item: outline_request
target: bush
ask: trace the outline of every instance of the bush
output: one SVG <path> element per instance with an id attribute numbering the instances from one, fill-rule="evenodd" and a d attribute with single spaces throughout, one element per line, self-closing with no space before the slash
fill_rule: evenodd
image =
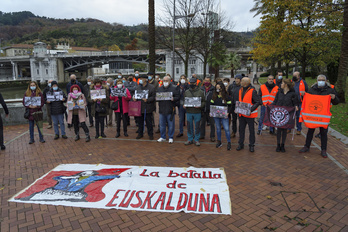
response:
<path id="1" fill-rule="evenodd" d="M 270 74 L 267 72 L 263 73 L 262 74 L 261 72 L 260 77 L 268 77 Z"/>

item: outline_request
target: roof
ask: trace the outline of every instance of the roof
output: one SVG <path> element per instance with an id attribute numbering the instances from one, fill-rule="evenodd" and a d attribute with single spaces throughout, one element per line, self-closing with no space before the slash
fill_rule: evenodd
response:
<path id="1" fill-rule="evenodd" d="M 72 50 L 77 51 L 101 51 L 99 49 L 91 47 L 71 47 Z"/>
<path id="2" fill-rule="evenodd" d="M 33 49 L 33 45 L 31 44 L 12 44 L 12 45 L 5 47 L 3 47 L 3 50 L 14 48 L 30 49 Z"/>

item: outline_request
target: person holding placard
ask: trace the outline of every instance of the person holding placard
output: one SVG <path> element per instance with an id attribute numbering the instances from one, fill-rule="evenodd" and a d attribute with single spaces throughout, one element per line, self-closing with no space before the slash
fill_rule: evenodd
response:
<path id="1" fill-rule="evenodd" d="M 135 139 L 140 139 L 143 137 L 144 129 L 144 121 L 146 121 L 146 126 L 150 141 L 154 139 L 153 134 L 153 123 L 152 125 L 153 119 L 153 111 L 155 111 L 156 105 L 155 98 L 156 94 L 155 89 L 152 85 L 148 83 L 148 76 L 146 75 L 141 75 L 140 77 L 139 84 L 136 88 L 134 97 L 133 98 L 134 101 L 141 101 L 141 112 L 142 116 L 136 117 L 136 119 L 138 123 L 138 135 Z"/>
<path id="2" fill-rule="evenodd" d="M 183 129 L 185 121 L 186 111 L 183 106 L 184 104 L 184 95 L 185 91 L 189 89 L 189 86 L 187 78 L 185 75 L 181 75 L 177 87 L 180 94 L 180 99 L 177 103 L 179 114 L 179 133 L 176 137 L 178 138 L 183 136 Z"/>
<path id="3" fill-rule="evenodd" d="M 53 123 L 53 124 L 55 135 L 54 139 L 56 140 L 59 139 L 59 129 L 58 124 L 59 122 L 60 126 L 62 138 L 67 139 L 66 132 L 65 134 L 64 113 L 66 112 L 66 108 L 63 103 L 67 101 L 67 99 L 65 94 L 58 86 L 58 85 L 57 81 L 52 81 L 51 84 L 51 89 L 46 94 L 46 99 L 47 107 L 49 107 Z"/>
<path id="4" fill-rule="evenodd" d="M 221 126 L 223 126 L 228 144 L 227 145 L 227 150 L 231 150 L 231 142 L 229 126 L 228 112 L 228 108 L 230 107 L 232 102 L 230 97 L 227 93 L 226 90 L 225 85 L 222 84 L 222 82 L 220 82 L 216 84 L 214 92 L 211 100 L 211 104 L 212 108 L 215 106 L 220 106 L 226 108 L 224 109 L 219 109 L 219 111 L 221 110 L 225 110 L 225 112 L 221 114 L 221 112 L 218 116 L 212 115 L 211 114 L 211 118 L 212 116 L 215 122 L 217 134 L 217 141 L 216 148 L 218 148 L 222 147 L 221 132 Z M 213 113 L 213 109 L 210 109 L 210 113 Z"/>
<path id="5" fill-rule="evenodd" d="M 187 115 L 187 129 L 188 141 L 184 143 L 186 144 L 184 145 L 190 145 L 194 143 L 195 143 L 196 146 L 200 146 L 199 137 L 200 139 L 200 131 L 201 113 L 205 106 L 205 97 L 204 93 L 197 85 L 197 79 L 192 77 L 189 81 L 190 87 L 189 89 L 185 91 L 184 98 L 184 108 L 187 112 L 186 117 Z"/>
<path id="6" fill-rule="evenodd" d="M 207 123 L 210 128 L 210 138 L 211 142 L 215 142 L 215 123 L 213 118 L 209 116 L 210 110 L 210 102 L 212 98 L 215 88 L 211 83 L 211 78 L 206 76 L 203 82 L 203 86 L 200 87 L 203 92 L 204 92 L 205 96 L 205 102 L 206 102 L 205 106 L 202 111 L 201 125 L 200 132 L 200 139 L 205 139 L 205 133 L 206 125 Z"/>
<path id="7" fill-rule="evenodd" d="M 37 112 L 42 112 L 42 108 L 45 102 L 44 99 L 43 95 L 40 89 L 35 81 L 31 81 L 27 89 L 23 98 L 23 104 L 28 110 L 29 108 L 29 119 L 28 117 L 29 123 L 29 129 L 30 139 L 29 144 L 33 144 L 35 142 L 34 137 L 34 130 L 35 122 L 33 114 Z M 36 122 L 37 127 L 38 129 L 40 141 L 41 143 L 45 143 L 45 140 L 44 140 L 42 128 L 40 128 L 38 123 Z"/>
<path id="8" fill-rule="evenodd" d="M 92 114 L 95 119 L 95 125 L 96 133 L 95 138 L 98 139 L 100 135 L 103 138 L 107 137 L 104 133 L 105 119 L 107 115 L 107 111 L 109 102 L 109 91 L 106 91 L 106 87 L 102 85 L 102 81 L 98 79 L 97 79 L 93 81 L 95 83 L 91 85 L 90 92 L 88 100 L 91 104 L 91 106 Z M 100 127 L 100 132 L 99 130 Z"/>
<path id="9" fill-rule="evenodd" d="M 45 103 L 46 101 L 46 96 L 47 92 L 49 92 L 51 90 L 52 84 L 51 84 L 53 80 L 51 78 L 49 81 L 48 79 L 47 85 L 44 89 L 43 91 L 43 95 L 45 99 Z M 52 127 L 52 120 L 51 116 L 50 107 L 47 106 L 46 108 L 47 116 L 47 120 L 49 125 L 48 125 L 47 129 L 51 129 Z"/>
<path id="10" fill-rule="evenodd" d="M 240 137 L 238 142 L 239 144 L 237 148 L 235 149 L 238 151 L 244 149 L 244 145 L 245 133 L 246 125 L 248 125 L 249 129 L 249 150 L 250 152 L 254 152 L 255 139 L 255 134 L 254 119 L 258 116 L 258 112 L 257 108 L 261 103 L 261 101 L 255 89 L 251 84 L 251 82 L 250 78 L 246 77 L 244 77 L 241 82 L 241 84 L 242 88 L 240 88 L 239 93 L 239 102 L 249 104 L 251 105 L 250 112 L 252 112 L 248 115 L 240 113 L 239 114 L 239 133 Z M 237 107 L 236 105 L 236 109 L 237 111 Z"/>
<path id="11" fill-rule="evenodd" d="M 87 103 L 86 99 L 79 86 L 74 84 L 71 88 L 70 92 L 68 95 L 68 118 L 67 122 L 74 125 L 75 139 L 76 142 L 80 139 L 79 132 L 79 125 L 80 123 L 86 135 L 86 142 L 89 142 L 90 140 L 89 130 L 85 122 L 86 120 L 86 107 Z"/>
<path id="12" fill-rule="evenodd" d="M 162 98 L 157 98 L 158 103 L 159 101 L 159 111 L 160 131 L 161 137 L 156 141 L 158 142 L 162 142 L 166 141 L 166 125 L 168 125 L 168 130 L 169 144 L 173 143 L 174 132 L 175 128 L 175 109 L 176 103 L 179 99 L 180 98 L 179 93 L 177 89 L 174 85 L 171 84 L 169 76 L 165 76 L 163 79 L 163 86 L 159 87 L 157 92 L 157 96 L 161 94 Z"/>
<path id="13" fill-rule="evenodd" d="M 117 90 L 123 90 L 113 94 L 115 92 L 111 91 L 110 97 L 111 103 L 111 107 L 115 104 L 117 104 L 117 109 L 113 109 L 111 108 L 115 113 L 117 132 L 115 137 L 117 138 L 120 137 L 120 132 L 121 120 L 122 118 L 123 124 L 124 137 L 128 137 L 127 131 L 128 117 L 128 111 L 129 107 L 128 106 L 129 102 L 131 99 L 131 95 L 129 90 L 123 85 L 123 81 L 119 79 L 116 82 L 116 86 L 112 87 Z"/>

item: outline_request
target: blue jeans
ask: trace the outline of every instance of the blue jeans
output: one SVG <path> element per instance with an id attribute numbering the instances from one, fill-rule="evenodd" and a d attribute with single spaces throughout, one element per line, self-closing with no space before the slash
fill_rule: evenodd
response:
<path id="1" fill-rule="evenodd" d="M 61 114 L 57 115 L 51 115 L 52 121 L 53 121 L 54 131 L 56 135 L 59 135 L 59 130 L 58 123 L 60 124 L 61 134 L 62 135 L 66 135 L 65 131 L 64 118 L 64 114 Z"/>
<path id="2" fill-rule="evenodd" d="M 221 125 L 223 126 L 227 140 L 230 144 L 231 141 L 230 136 L 229 123 L 229 119 L 227 118 L 220 118 L 214 117 L 215 124 L 217 133 L 217 137 L 218 141 L 221 141 Z"/>
<path id="3" fill-rule="evenodd" d="M 179 108 L 179 130 L 180 134 L 183 134 L 183 127 L 185 119 L 186 109 L 183 108 L 183 105 L 181 105 L 177 108 Z"/>
<path id="4" fill-rule="evenodd" d="M 160 130 L 161 138 L 166 139 L 166 126 L 168 123 L 168 133 L 169 139 L 173 139 L 174 134 L 175 122 L 175 118 L 174 116 L 172 121 L 170 120 L 171 116 L 170 114 L 168 115 L 160 114 L 159 116 L 160 126 Z"/>
<path id="5" fill-rule="evenodd" d="M 195 114 L 191 113 L 187 113 L 186 115 L 187 119 L 187 126 L 188 130 L 187 133 L 189 142 L 194 140 L 197 142 L 199 141 L 200 135 L 200 129 L 201 113 L 197 113 Z"/>
<path id="6" fill-rule="evenodd" d="M 34 120 L 29 120 L 29 126 L 30 140 L 34 141 L 34 128 L 35 124 L 36 124 Z M 39 134 L 40 141 L 41 140 L 43 140 L 43 135 L 40 130 L 39 126 L 37 126 Z"/>
<path id="7" fill-rule="evenodd" d="M 261 131 L 262 129 L 264 117 L 265 116 L 266 108 L 265 106 L 261 106 L 261 112 L 259 121 L 258 130 Z M 274 127 L 270 127 L 270 131 L 274 131 Z"/>
<path id="8" fill-rule="evenodd" d="M 296 112 L 296 123 L 297 131 L 301 131 L 302 129 L 302 123 L 299 122 L 300 113 L 301 109 L 302 103 L 298 106 L 299 110 L 297 111 Z"/>

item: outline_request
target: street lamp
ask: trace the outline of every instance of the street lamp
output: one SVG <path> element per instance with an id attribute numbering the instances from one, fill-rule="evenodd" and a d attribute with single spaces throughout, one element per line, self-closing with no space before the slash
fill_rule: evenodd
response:
<path id="1" fill-rule="evenodd" d="M 175 15 L 175 3 L 176 1 L 174 0 L 173 3 L 173 36 L 172 43 L 173 47 L 172 62 L 172 78 L 174 81 L 175 73 L 175 23 L 176 19 L 192 17 L 194 17 L 195 13 L 187 15 Z"/>

